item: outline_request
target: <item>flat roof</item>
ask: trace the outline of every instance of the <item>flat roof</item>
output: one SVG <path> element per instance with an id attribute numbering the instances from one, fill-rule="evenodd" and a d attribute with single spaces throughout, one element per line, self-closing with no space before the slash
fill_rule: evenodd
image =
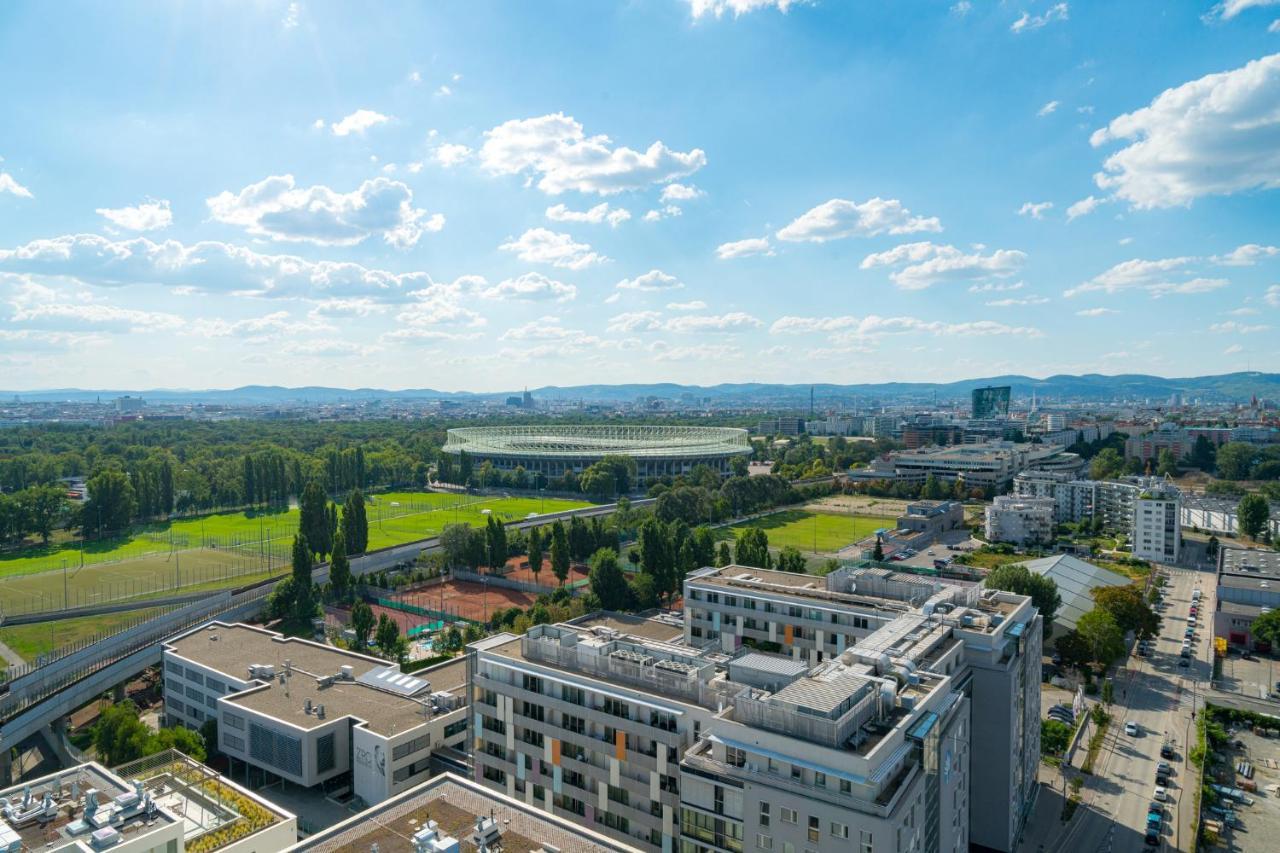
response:
<path id="1" fill-rule="evenodd" d="M 46 793 L 51 796 L 57 812 L 49 821 L 29 820 L 20 828 L 15 828 L 7 821 L 0 819 L 0 829 L 8 829 L 22 841 L 24 850 L 41 850 L 52 851 L 93 849 L 92 838 L 94 832 L 103 831 L 99 827 L 86 825 L 83 820 L 87 792 L 92 788 L 98 792 L 98 814 L 105 816 L 114 808 L 121 817 L 109 825 L 122 837 L 134 841 L 152 831 L 154 820 L 168 825 L 177 823 L 176 818 L 157 803 L 149 817 L 141 803 L 126 807 L 123 800 L 118 802 L 117 797 L 134 798 L 134 788 L 123 779 L 96 762 L 88 762 L 53 774 L 20 783 L 0 791 L 0 798 L 7 803 L 21 803 L 28 788 L 31 796 L 30 808 L 41 807 Z M 76 796 L 71 796 L 74 784 Z"/>
<path id="2" fill-rule="evenodd" d="M 442 835 L 451 836 L 460 841 L 463 850 L 475 849 L 469 842 L 478 818 L 492 818 L 501 830 L 500 843 L 504 853 L 533 853 L 550 845 L 565 853 L 638 853 L 637 848 L 595 832 L 578 822 L 565 819 L 447 772 L 435 777 L 410 790 L 370 808 L 327 830 L 313 835 L 291 848 L 292 852 L 370 850 L 375 843 L 381 853 L 413 853 L 412 835 L 435 821 Z"/>
<path id="3" fill-rule="evenodd" d="M 1226 573 L 1266 578 L 1280 578 L 1280 552 L 1261 549 L 1224 546 L 1221 548 L 1220 573 Z"/>
<path id="4" fill-rule="evenodd" d="M 274 680 L 224 697 L 226 702 L 310 731 L 347 716 L 364 720 L 369 730 L 388 737 L 422 725 L 431 719 L 429 693 L 446 692 L 458 694 L 466 690 L 466 662 L 462 657 L 412 674 L 411 679 L 430 683 L 430 692 L 423 687 L 414 699 L 395 689 L 375 686 L 373 676 L 395 666 L 383 660 L 297 638 L 287 638 L 262 628 L 241 624 L 215 623 L 184 635 L 166 645 L 176 654 L 201 665 L 246 681 L 254 681 L 247 672 L 250 664 L 265 664 L 275 666 Z M 353 681 L 337 680 L 327 686 L 319 685 L 317 678 L 337 674 L 344 665 L 351 666 Z M 293 673 L 284 687 L 278 682 L 286 660 L 290 661 Z M 324 719 L 314 712 L 317 705 L 325 705 Z M 306 700 L 311 700 L 312 713 L 306 713 Z"/>
<path id="5" fill-rule="evenodd" d="M 606 611 L 600 611 L 577 618 L 566 624 L 588 629 L 596 627 L 606 627 L 625 634 L 661 642 L 673 642 L 683 638 L 683 617 L 654 618 L 651 614 L 630 615 Z"/>

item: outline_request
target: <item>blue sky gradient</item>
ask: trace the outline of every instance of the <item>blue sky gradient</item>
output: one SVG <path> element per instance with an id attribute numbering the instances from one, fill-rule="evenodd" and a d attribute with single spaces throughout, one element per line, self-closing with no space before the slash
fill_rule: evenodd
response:
<path id="1" fill-rule="evenodd" d="M 1277 367 L 1280 336 L 1280 3 L 1267 0 L 1114 3 L 711 0 L 342 3 L 225 2 L 3 3 L 0 18 L 0 387 L 225 387 L 253 383 L 490 390 L 548 383 L 945 380 L 1002 373 L 1148 372 L 1174 376 Z"/>

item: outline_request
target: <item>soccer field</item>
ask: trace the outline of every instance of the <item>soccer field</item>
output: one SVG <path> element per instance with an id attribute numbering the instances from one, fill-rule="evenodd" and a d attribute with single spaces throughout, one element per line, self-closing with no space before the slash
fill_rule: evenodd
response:
<path id="1" fill-rule="evenodd" d="M 0 613 L 17 614 L 161 596 L 237 586 L 288 571 L 290 545 L 298 523 L 297 509 L 275 511 L 226 513 L 147 526 L 128 537 L 89 545 L 82 551 L 77 540 L 0 555 Z M 588 501 L 404 492 L 374 495 L 367 506 L 371 550 L 437 535 L 448 523 L 484 524 L 491 513 L 507 523 L 529 516 L 589 506 Z"/>
<path id="2" fill-rule="evenodd" d="M 892 525 L 892 520 L 880 517 L 822 513 L 803 510 L 787 510 L 728 527 L 735 538 L 750 526 L 766 530 L 770 547 L 776 549 L 791 545 L 806 553 L 832 553 L 873 534 L 878 529 Z"/>

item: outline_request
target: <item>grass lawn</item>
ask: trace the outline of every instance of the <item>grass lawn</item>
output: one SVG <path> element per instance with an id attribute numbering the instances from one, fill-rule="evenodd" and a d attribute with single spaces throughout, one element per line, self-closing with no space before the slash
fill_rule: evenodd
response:
<path id="1" fill-rule="evenodd" d="M 749 526 L 765 529 L 771 547 L 776 549 L 790 545 L 808 553 L 831 553 L 873 534 L 875 530 L 890 526 L 883 517 L 863 516 L 794 510 L 786 510 L 727 528 L 720 537 L 728 539 L 730 530 L 735 538 Z"/>
<path id="2" fill-rule="evenodd" d="M 973 552 L 965 555 L 964 565 L 990 570 L 1011 563 L 1025 562 L 1035 558 L 1022 554 L 1004 554 L 988 552 Z"/>
<path id="3" fill-rule="evenodd" d="M 227 513 L 144 526 L 129 537 L 88 545 L 82 566 L 78 539 L 0 554 L 0 611 L 22 613 L 68 606 L 83 606 L 109 601 L 155 598 L 169 593 L 220 589 L 252 582 L 287 569 L 291 539 L 297 528 L 297 509 Z M 456 521 L 482 526 L 487 518 L 486 510 L 505 521 L 588 506 L 590 502 L 559 499 L 484 497 L 438 493 L 401 492 L 376 495 L 368 505 L 371 550 L 436 535 L 447 525 Z"/>
<path id="4" fill-rule="evenodd" d="M 143 618 L 148 618 L 161 612 L 162 608 L 143 608 L 135 611 L 17 626 L 0 627 L 0 640 L 28 662 L 52 649 L 90 639 L 98 635 L 118 630 Z"/>

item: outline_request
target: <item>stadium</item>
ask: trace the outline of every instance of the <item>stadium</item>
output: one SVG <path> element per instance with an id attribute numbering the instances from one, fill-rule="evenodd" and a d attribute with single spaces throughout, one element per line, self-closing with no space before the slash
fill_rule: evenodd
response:
<path id="1" fill-rule="evenodd" d="M 631 457 L 637 464 L 637 485 L 659 477 L 685 474 L 698 465 L 705 465 L 725 477 L 731 472 L 731 459 L 752 453 L 746 430 L 726 427 L 614 425 L 546 425 L 541 426 L 466 427 L 449 429 L 444 451 L 459 456 L 465 452 L 476 466 L 488 460 L 496 469 L 509 471 L 521 466 L 531 474 L 541 473 L 549 479 L 562 476 L 568 471 L 579 473 L 604 456 L 617 455 Z"/>

